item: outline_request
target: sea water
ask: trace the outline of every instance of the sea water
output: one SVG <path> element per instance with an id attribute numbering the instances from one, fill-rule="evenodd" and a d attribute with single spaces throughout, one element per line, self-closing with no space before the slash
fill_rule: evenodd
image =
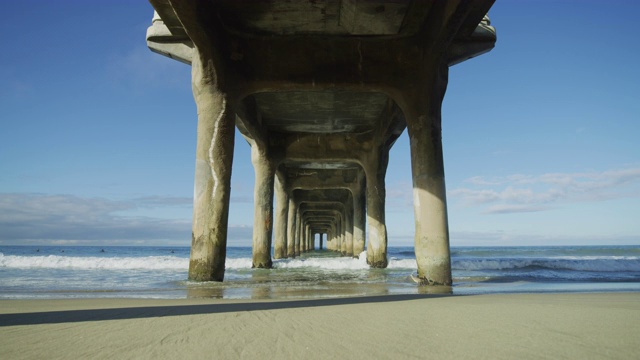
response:
<path id="1" fill-rule="evenodd" d="M 358 258 L 340 256 L 332 251 L 313 251 L 296 258 L 274 260 L 272 269 L 251 269 L 251 247 L 228 247 L 224 282 L 192 282 L 187 280 L 189 259 L 189 247 L 134 247 L 0 246 L 0 298 L 26 299 L 49 298 L 89 298 L 104 297 L 127 298 L 176 298 L 199 297 L 245 299 L 268 298 L 313 298 L 394 294 L 415 294 L 427 292 L 441 292 L 457 294 L 472 294 L 506 292 L 557 292 L 640 291 L 640 246 L 506 247 L 455 247 L 451 248 L 453 287 L 418 287 L 410 276 L 417 271 L 413 247 L 389 247 L 388 252 L 389 266 L 385 269 L 370 269 L 366 263 L 366 253 L 359 254 Z"/>

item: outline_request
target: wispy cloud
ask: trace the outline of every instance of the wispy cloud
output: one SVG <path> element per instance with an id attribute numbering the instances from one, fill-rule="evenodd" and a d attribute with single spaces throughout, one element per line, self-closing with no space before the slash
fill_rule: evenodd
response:
<path id="1" fill-rule="evenodd" d="M 146 217 L 121 216 L 115 215 L 116 212 L 134 209 L 138 206 L 135 201 L 116 201 L 99 198 L 85 198 L 69 195 L 14 194 L 0 194 L 0 241 L 4 243 L 26 241 L 89 241 L 115 242 L 159 239 L 164 240 L 189 239 L 190 221 L 185 219 L 158 219 Z"/>
<path id="2" fill-rule="evenodd" d="M 192 206 L 193 199 L 188 197 L 177 197 L 155 196 L 149 196 L 133 199 L 132 201 L 136 203 L 138 206 L 143 207 L 171 206 Z"/>
<path id="3" fill-rule="evenodd" d="M 176 218 L 172 219 L 143 216 L 118 215 L 131 210 L 191 205 L 192 198 L 152 196 L 120 201 L 98 198 L 87 198 L 70 195 L 52 195 L 25 193 L 0 193 L 0 244 L 25 244 L 130 245 L 134 244 L 149 245 L 189 245 L 191 236 L 191 218 Z M 228 231 L 229 245 L 251 245 L 252 227 L 240 225 L 230 225 Z"/>
<path id="4" fill-rule="evenodd" d="M 500 214 L 505 213 L 542 211 L 554 208 L 564 203 L 577 202 L 591 202 L 640 196 L 640 167 L 611 170 L 600 172 L 568 173 L 550 173 L 539 175 L 516 174 L 502 177 L 473 177 L 466 180 L 469 187 L 458 188 L 449 192 L 450 196 L 461 200 L 468 206 L 478 206 L 482 208 L 484 213 Z"/>
<path id="5" fill-rule="evenodd" d="M 509 245 L 532 246 L 580 245 L 598 244 L 621 245 L 636 245 L 638 240 L 637 236 L 609 234 L 611 235 L 601 235 L 595 234 L 587 236 L 581 235 L 544 235 L 536 234 L 516 233 L 504 231 L 451 231 L 451 246 L 502 246 Z"/>

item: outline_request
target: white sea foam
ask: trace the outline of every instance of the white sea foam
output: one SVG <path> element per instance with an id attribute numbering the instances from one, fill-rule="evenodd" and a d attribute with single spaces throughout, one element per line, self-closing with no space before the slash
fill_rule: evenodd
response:
<path id="1" fill-rule="evenodd" d="M 225 269 L 236 269 L 234 270 L 243 269 L 250 269 L 252 266 L 252 259 L 250 258 L 227 258 L 225 262 Z"/>
<path id="2" fill-rule="evenodd" d="M 388 263 L 388 268 L 393 269 L 415 269 L 417 268 L 417 264 L 415 259 L 397 259 L 391 258 Z"/>
<path id="3" fill-rule="evenodd" d="M 368 269 L 368 266 L 365 261 L 363 262 L 359 259 L 345 257 L 343 258 L 310 258 L 302 259 L 298 258 L 294 259 L 288 259 L 278 260 L 274 262 L 274 268 L 280 269 L 303 268 L 311 268 L 327 270 L 355 270 Z"/>
<path id="4" fill-rule="evenodd" d="M 298 258 L 294 259 L 290 259 L 276 260 L 274 263 L 274 268 L 284 269 L 285 268 L 311 268 L 325 270 L 365 270 L 370 268 L 366 261 L 366 251 L 360 254 L 357 258 L 346 257 L 328 258 L 308 258 L 302 259 Z M 393 269 L 416 269 L 416 262 L 412 259 L 400 259 L 393 258 L 389 259 L 388 268 Z"/>
<path id="5" fill-rule="evenodd" d="M 187 258 L 171 256 L 123 257 L 78 257 L 54 255 L 42 256 L 28 256 L 6 255 L 0 253 L 0 268 L 6 268 L 27 269 L 31 268 L 50 269 L 67 269 L 90 270 L 94 269 L 115 270 L 132 270 L 136 269 L 159 270 L 184 270 L 188 268 L 189 262 Z M 310 268 L 322 270 L 362 270 L 370 268 L 366 262 L 366 251 L 357 258 L 345 257 L 317 258 L 301 258 L 274 260 L 274 269 L 295 269 Z M 225 268 L 229 270 L 247 270 L 252 268 L 252 259 L 248 257 L 241 258 L 226 258 Z M 391 258 L 389 262 L 389 268 L 398 269 L 404 268 L 415 269 L 415 260 Z"/>
<path id="6" fill-rule="evenodd" d="M 95 269 L 127 270 L 134 269 L 167 270 L 180 270 L 188 268 L 189 259 L 172 256 L 125 257 L 75 257 L 54 255 L 42 256 L 22 256 L 10 255 L 6 256 L 0 253 L 0 267 L 26 269 L 30 268 L 71 269 L 84 269 L 88 270 Z"/>

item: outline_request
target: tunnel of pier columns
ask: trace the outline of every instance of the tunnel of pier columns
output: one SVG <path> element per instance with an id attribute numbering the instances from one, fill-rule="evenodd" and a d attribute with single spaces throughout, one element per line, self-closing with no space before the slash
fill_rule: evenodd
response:
<path id="1" fill-rule="evenodd" d="M 189 278 L 198 281 L 222 281 L 224 276 L 235 128 L 239 130 L 251 147 L 251 160 L 255 173 L 253 228 L 253 267 L 270 268 L 274 259 L 291 258 L 315 249 L 314 236 L 321 233 L 325 248 L 345 256 L 356 256 L 366 249 L 367 263 L 373 267 L 386 267 L 388 235 L 385 219 L 385 177 L 391 147 L 406 128 L 409 135 L 413 184 L 417 273 L 423 284 L 451 284 L 451 273 L 441 128 L 441 105 L 447 87 L 449 67 L 493 49 L 497 37 L 486 15 L 494 0 L 452 0 L 448 1 L 370 0 L 283 1 L 279 0 L 150 0 L 156 12 L 146 34 L 150 50 L 192 66 L 192 87 L 198 115 L 192 237 Z"/>

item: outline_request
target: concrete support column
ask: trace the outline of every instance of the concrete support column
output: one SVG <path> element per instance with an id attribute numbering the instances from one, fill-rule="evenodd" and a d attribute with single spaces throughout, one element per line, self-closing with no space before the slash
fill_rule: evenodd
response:
<path id="1" fill-rule="evenodd" d="M 335 243 L 335 251 L 341 254 L 342 248 L 341 234 L 342 230 L 341 227 L 340 218 L 339 216 L 336 216 L 334 221 L 335 223 L 335 231 L 334 235 Z"/>
<path id="2" fill-rule="evenodd" d="M 323 250 L 323 235 L 324 235 L 323 233 L 319 233 L 319 250 Z"/>
<path id="3" fill-rule="evenodd" d="M 349 196 L 349 200 L 345 209 L 345 214 L 346 236 L 345 240 L 346 244 L 346 251 L 345 255 L 353 257 L 354 253 L 353 240 L 354 225 L 353 216 L 354 212 L 353 203 L 353 196 Z"/>
<path id="4" fill-rule="evenodd" d="M 341 217 L 341 243 L 340 252 L 342 256 L 346 256 L 347 254 L 347 235 L 346 217 L 346 213 L 344 210 L 340 213 Z"/>
<path id="5" fill-rule="evenodd" d="M 366 202 L 364 188 L 361 186 L 354 191 L 353 198 L 354 202 L 353 217 L 353 252 L 355 257 L 359 256 L 365 249 L 365 228 L 366 224 L 365 217 L 365 206 Z"/>
<path id="6" fill-rule="evenodd" d="M 292 258 L 296 256 L 295 251 L 295 241 L 296 221 L 297 205 L 294 200 L 292 195 L 290 195 L 289 198 L 288 212 L 287 233 L 287 257 Z"/>
<path id="7" fill-rule="evenodd" d="M 296 229 L 295 244 L 294 249 L 295 247 L 295 255 L 296 257 L 300 255 L 300 250 L 302 239 L 302 219 L 301 214 L 299 206 L 297 209 L 296 216 Z"/>
<path id="8" fill-rule="evenodd" d="M 385 181 L 386 170 L 388 162 L 388 149 L 380 149 L 372 153 L 364 167 L 366 178 L 366 191 L 368 234 L 367 257 L 367 262 L 371 267 L 378 268 L 385 268 L 387 265 L 387 233 L 385 219 L 385 198 L 386 194 Z"/>
<path id="9" fill-rule="evenodd" d="M 340 231 L 339 240 L 340 245 L 339 250 L 341 255 L 344 256 L 346 253 L 346 235 L 345 237 L 346 231 L 345 220 L 344 213 L 340 213 L 339 220 Z"/>
<path id="10" fill-rule="evenodd" d="M 274 176 L 275 170 L 274 165 L 265 152 L 256 145 L 252 145 L 251 150 L 251 156 L 255 174 L 254 203 L 253 251 L 253 262 L 252 266 L 255 268 L 270 268 L 272 265 L 271 254 L 271 241 L 272 233 L 273 211 Z"/>
<path id="11" fill-rule="evenodd" d="M 227 95 L 218 87 L 216 71 L 206 57 L 204 58 L 196 51 L 193 58 L 192 69 L 192 85 L 194 98 L 197 106 L 198 119 L 192 231 L 192 239 L 188 279 L 198 281 L 223 281 L 225 265 L 230 189 L 230 182 L 233 158 L 235 123 L 235 115 L 227 99 Z"/>
<path id="12" fill-rule="evenodd" d="M 286 191 L 284 181 L 284 177 L 276 176 L 275 181 L 276 209 L 275 225 L 274 244 L 274 258 L 279 259 L 287 257 L 288 244 L 287 231 L 289 207 L 289 197 Z"/>
<path id="13" fill-rule="evenodd" d="M 448 78 L 448 67 L 445 63 L 433 68 L 433 73 L 429 74 L 430 80 L 423 83 L 431 85 L 421 94 L 414 94 L 419 97 L 410 103 L 413 107 L 405 110 L 410 140 L 415 222 L 415 250 L 418 269 L 418 276 L 424 284 L 448 285 L 452 284 L 446 197 L 441 128 L 441 105 L 446 89 Z"/>
<path id="14" fill-rule="evenodd" d="M 337 220 L 336 220 L 332 227 L 332 250 L 335 251 L 340 251 L 339 244 L 337 233 L 338 232 L 337 227 Z"/>

